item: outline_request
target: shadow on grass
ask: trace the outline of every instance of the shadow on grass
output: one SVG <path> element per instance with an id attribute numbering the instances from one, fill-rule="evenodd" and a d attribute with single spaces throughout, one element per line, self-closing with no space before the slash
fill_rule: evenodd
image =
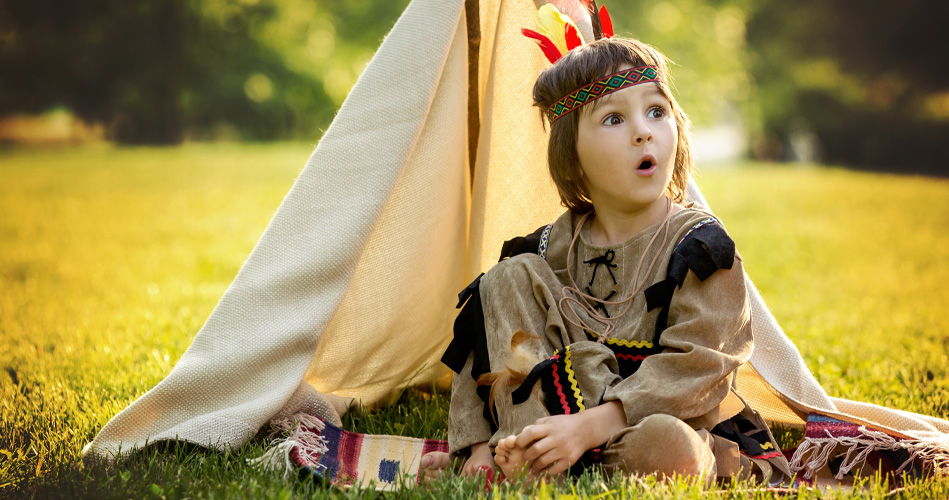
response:
<path id="1" fill-rule="evenodd" d="M 111 465 L 93 462 L 52 465 L 38 478 L 18 490 L 0 491 L 1 497 L 55 499 L 93 498 L 98 499 L 138 498 L 161 499 L 194 498 L 263 498 L 285 500 L 292 498 L 383 498 L 462 499 L 479 497 L 502 498 L 680 498 L 691 499 L 724 498 L 785 498 L 787 493 L 769 492 L 749 483 L 738 482 L 707 489 L 693 481 L 683 480 L 668 482 L 652 477 L 636 478 L 612 477 L 587 470 L 580 478 L 561 484 L 546 482 L 508 482 L 486 489 L 483 478 L 465 478 L 455 475 L 440 478 L 426 487 L 384 492 L 368 489 L 338 489 L 304 470 L 286 477 L 249 466 L 246 460 L 260 456 L 266 447 L 267 429 L 262 429 L 255 439 L 236 450 L 223 452 L 180 441 L 157 442 L 130 454 Z M 395 403 L 374 411 L 351 412 L 344 417 L 344 428 L 356 431 L 445 439 L 449 394 L 410 389 L 403 392 Z M 909 498 L 946 498 L 949 481 L 907 481 L 907 488 L 895 495 Z M 801 499 L 871 497 L 888 494 L 888 487 L 872 482 L 867 489 L 856 495 L 844 491 L 824 492 L 813 490 L 793 491 L 791 495 Z M 776 438 L 786 447 L 800 440 L 800 432 L 792 429 L 775 429 Z"/>
<path id="2" fill-rule="evenodd" d="M 162 441 L 133 452 L 111 464 L 98 460 L 43 465 L 43 474 L 36 478 L 27 478 L 0 490 L 0 498 L 28 498 L 61 499 L 90 498 L 102 499 L 123 498 L 310 498 L 314 497 L 353 498 L 374 498 L 384 494 L 371 490 L 341 490 L 327 484 L 318 477 L 302 471 L 299 477 L 282 477 L 273 473 L 259 470 L 247 464 L 246 459 L 259 457 L 268 445 L 267 438 L 269 431 L 265 426 L 252 441 L 236 450 L 226 451 L 215 450 L 184 441 Z M 449 394 L 428 389 L 413 389 L 404 390 L 395 403 L 373 411 L 352 411 L 344 416 L 344 428 L 364 433 L 385 434 L 442 439 L 446 438 Z M 468 492 L 458 498 L 466 498 L 473 491 L 461 484 L 453 483 L 438 491 Z M 456 495 L 435 496 L 431 498 L 448 498 Z"/>
<path id="3" fill-rule="evenodd" d="M 57 499 L 93 498 L 97 499 L 156 498 L 280 498 L 326 496 L 330 487 L 307 477 L 307 481 L 285 480 L 279 476 L 258 470 L 246 464 L 246 459 L 261 454 L 265 443 L 257 440 L 236 450 L 227 452 L 210 449 L 183 441 L 165 441 L 151 444 L 110 464 L 100 460 L 86 460 L 82 463 L 61 464 L 45 471 L 44 475 L 19 491 L 12 492 L 14 497 Z"/>

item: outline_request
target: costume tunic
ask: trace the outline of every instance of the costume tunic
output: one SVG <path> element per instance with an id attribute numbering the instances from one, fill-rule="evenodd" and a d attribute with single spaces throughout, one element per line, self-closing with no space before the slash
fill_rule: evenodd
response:
<path id="1" fill-rule="evenodd" d="M 786 463 L 764 421 L 738 397 L 733 388 L 735 370 L 750 357 L 753 345 L 747 294 L 741 260 L 725 230 L 710 213 L 687 207 L 671 216 L 667 234 L 647 249 L 651 236 L 662 227 L 660 222 L 619 244 L 604 246 L 591 244 L 587 219 L 568 262 L 568 250 L 580 218 L 569 211 L 541 231 L 539 249 L 502 260 L 468 289 L 474 296 L 456 320 L 455 339 L 443 359 L 459 373 L 454 379 L 449 424 L 449 445 L 452 452 L 462 451 L 474 444 L 490 440 L 490 445 L 551 413 L 572 413 L 613 400 L 621 402 L 629 428 L 635 428 L 652 415 L 666 415 L 696 431 L 714 456 L 713 472 L 721 476 L 754 472 L 758 474 L 791 477 Z M 593 296 L 614 301 L 628 297 L 637 282 L 645 281 L 646 290 L 633 297 L 629 312 L 619 317 L 626 304 L 605 304 L 599 311 L 618 318 L 608 341 L 599 343 L 593 333 L 568 322 L 563 315 L 573 315 L 569 307 L 558 306 L 570 281 L 568 268 L 579 289 Z M 507 370 L 523 373 L 534 370 L 520 389 L 510 385 L 499 388 L 494 399 L 496 425 L 485 407 L 487 387 L 478 388 L 474 380 L 486 371 L 501 372 Z M 518 330 L 541 338 L 521 343 L 512 351 L 511 339 Z M 604 327 L 578 306 L 572 308 L 593 330 Z M 612 438 L 602 450 L 606 456 L 620 444 Z M 643 253 L 647 253 L 639 276 L 633 276 Z M 658 251 L 658 260 L 646 276 L 647 266 Z M 483 335 L 477 312 L 482 307 Z"/>

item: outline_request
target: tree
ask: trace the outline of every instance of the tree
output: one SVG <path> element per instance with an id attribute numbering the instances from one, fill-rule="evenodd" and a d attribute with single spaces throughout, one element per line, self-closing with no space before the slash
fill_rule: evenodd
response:
<path id="1" fill-rule="evenodd" d="M 40 112 L 55 106 L 64 106 L 86 121 L 105 123 L 110 137 L 122 143 L 174 144 L 181 141 L 187 133 L 202 137 L 224 122 L 233 126 L 242 138 L 263 139 L 286 136 L 300 125 L 301 118 L 327 123 L 335 106 L 316 79 L 289 69 L 280 54 L 252 38 L 248 25 L 265 22 L 276 13 L 272 5 L 262 2 L 255 5 L 234 4 L 230 17 L 215 19 L 205 15 L 199 2 L 184 0 L 91 0 L 84 2 L 59 2 L 52 0 L 32 0 L 28 2 L 8 1 L 0 5 L 0 65 L 5 69 L 0 80 L 0 114 Z"/>
<path id="2" fill-rule="evenodd" d="M 747 23 L 748 42 L 757 54 L 752 60 L 751 70 L 755 78 L 765 127 L 771 134 L 787 136 L 791 127 L 806 126 L 818 135 L 827 161 L 853 165 L 930 173 L 949 172 L 942 159 L 942 144 L 949 135 L 949 68 L 942 64 L 949 41 L 949 32 L 942 26 L 949 17 L 949 3 L 911 0 L 897 4 L 882 1 L 834 0 L 786 2 L 774 0 L 762 4 Z"/>

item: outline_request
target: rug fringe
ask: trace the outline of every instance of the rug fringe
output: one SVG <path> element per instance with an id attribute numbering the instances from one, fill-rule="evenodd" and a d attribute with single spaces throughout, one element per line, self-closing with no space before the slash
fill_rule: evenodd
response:
<path id="1" fill-rule="evenodd" d="M 861 436 L 853 437 L 844 436 L 836 437 L 826 429 L 827 438 L 805 438 L 794 453 L 789 464 L 793 473 L 804 472 L 803 477 L 810 480 L 829 462 L 831 453 L 839 446 L 847 448 L 835 479 L 842 480 L 846 474 L 863 465 L 870 454 L 877 451 L 906 450 L 909 454 L 909 458 L 901 464 L 895 473 L 901 473 L 918 458 L 936 471 L 949 472 L 949 439 L 936 440 L 914 439 L 897 439 L 883 432 L 869 429 L 862 425 L 857 429 Z"/>
<path id="2" fill-rule="evenodd" d="M 324 420 L 302 412 L 288 417 L 280 417 L 273 419 L 270 423 L 271 446 L 259 457 L 247 460 L 248 464 L 264 471 L 275 471 L 282 474 L 287 479 L 297 468 L 290 457 L 291 452 L 295 449 L 309 457 L 315 457 L 315 462 L 324 453 L 328 451 L 326 440 L 321 434 L 325 427 Z"/>

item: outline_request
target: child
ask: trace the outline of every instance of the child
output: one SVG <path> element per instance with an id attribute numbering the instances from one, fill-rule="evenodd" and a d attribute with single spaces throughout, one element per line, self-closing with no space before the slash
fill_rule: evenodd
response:
<path id="1" fill-rule="evenodd" d="M 462 471 L 468 475 L 497 464 L 505 475 L 578 473 L 584 466 L 598 464 L 608 473 L 698 476 L 710 480 L 739 476 L 773 482 L 792 476 L 764 420 L 741 400 L 732 388 L 736 370 L 752 353 L 750 314 L 741 261 L 723 227 L 713 215 L 682 203 L 692 164 L 687 132 L 689 121 L 670 93 L 665 57 L 650 46 L 631 39 L 605 38 L 571 50 L 537 78 L 533 100 L 550 122 L 548 165 L 567 212 L 552 224 L 504 244 L 503 259 L 461 294 L 465 305 L 456 322 L 455 337 L 443 360 L 456 371 L 450 408 L 449 441 L 450 452 L 469 456 Z M 428 455 L 422 466 L 447 463 L 447 457 Z"/>

